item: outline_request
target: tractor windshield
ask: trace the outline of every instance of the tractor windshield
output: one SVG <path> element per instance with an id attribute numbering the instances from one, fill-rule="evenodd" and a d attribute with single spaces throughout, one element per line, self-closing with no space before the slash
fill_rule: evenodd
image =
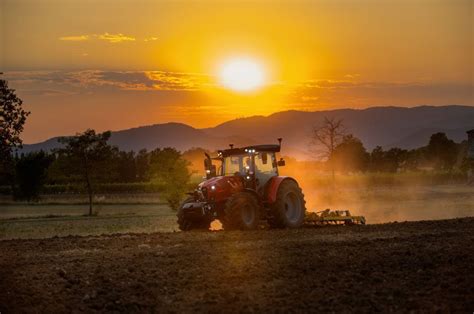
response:
<path id="1" fill-rule="evenodd" d="M 245 175 L 247 170 L 248 170 L 251 164 L 251 160 L 250 156 L 246 155 L 235 155 L 233 156 L 229 156 L 224 158 L 224 164 L 223 162 L 224 167 L 223 172 L 224 175 L 231 175 L 238 174 Z"/>

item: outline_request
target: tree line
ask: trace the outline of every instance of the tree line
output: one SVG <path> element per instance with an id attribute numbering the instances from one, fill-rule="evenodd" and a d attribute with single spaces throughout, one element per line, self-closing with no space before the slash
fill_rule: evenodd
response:
<path id="1" fill-rule="evenodd" d="M 192 172 L 188 168 L 189 162 L 185 160 L 180 152 L 173 148 L 158 148 L 150 151 L 142 150 L 137 153 L 121 151 L 115 146 L 108 144 L 111 132 L 98 133 L 90 129 L 75 136 L 59 138 L 64 147 L 48 152 L 41 151 L 22 154 L 16 154 L 12 159 L 14 167 L 11 172 L 14 181 L 10 183 L 9 176 L 0 176 L 0 185 L 10 184 L 13 195 L 16 199 L 32 201 L 38 200 L 42 189 L 45 184 L 50 185 L 71 184 L 82 185 L 89 198 L 89 213 L 93 214 L 93 198 L 99 184 L 110 183 L 126 183 L 143 182 L 162 183 L 162 195 L 172 208 L 178 208 L 182 195 L 187 191 Z"/>
<path id="2" fill-rule="evenodd" d="M 430 169 L 436 171 L 457 171 L 466 173 L 471 166 L 467 154 L 468 146 L 467 141 L 457 143 L 447 137 L 445 133 L 440 132 L 432 134 L 426 146 L 413 149 L 392 148 L 385 150 L 379 145 L 370 152 L 365 148 L 361 140 L 348 132 L 342 121 L 334 118 L 326 118 L 322 124 L 313 128 L 311 138 L 312 154 L 318 159 L 322 159 L 325 168 L 333 173 L 339 172 L 343 173 L 358 172 L 387 172 L 391 173 L 405 171 L 415 171 L 425 169 Z"/>

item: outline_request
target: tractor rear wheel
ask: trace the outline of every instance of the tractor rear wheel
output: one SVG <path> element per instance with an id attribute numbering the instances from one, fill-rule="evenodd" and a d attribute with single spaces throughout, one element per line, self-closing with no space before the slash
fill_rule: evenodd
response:
<path id="1" fill-rule="evenodd" d="M 225 215 L 222 220 L 222 223 L 224 230 L 249 230 L 256 229 L 260 220 L 260 207 L 257 198 L 249 192 L 239 192 L 230 197 L 226 202 L 224 211 Z"/>
<path id="2" fill-rule="evenodd" d="M 177 222 L 180 230 L 185 231 L 196 229 L 209 230 L 212 219 L 206 216 L 198 217 L 191 217 L 185 213 L 183 206 L 187 203 L 194 202 L 194 197 L 188 197 L 183 201 L 178 210 L 177 216 L 178 218 Z"/>
<path id="3" fill-rule="evenodd" d="M 276 200 L 271 209 L 271 216 L 268 220 L 269 225 L 274 228 L 298 228 L 303 224 L 306 210 L 304 196 L 301 189 L 295 181 L 291 180 L 284 180 L 279 187 Z"/>

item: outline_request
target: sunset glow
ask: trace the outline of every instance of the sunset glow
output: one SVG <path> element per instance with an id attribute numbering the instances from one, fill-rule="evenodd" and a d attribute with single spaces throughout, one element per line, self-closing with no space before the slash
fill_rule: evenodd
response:
<path id="1" fill-rule="evenodd" d="M 256 62 L 252 60 L 242 59 L 236 59 L 225 63 L 220 72 L 220 80 L 221 84 L 225 87 L 233 90 L 242 92 L 249 91 L 257 89 L 263 85 L 265 79 L 264 72 L 261 66 Z"/>
<path id="2" fill-rule="evenodd" d="M 26 109 L 32 112 L 23 134 L 25 143 L 32 143 L 60 135 L 71 134 L 89 128 L 117 130 L 151 124 L 171 122 L 185 123 L 197 128 L 211 127 L 229 120 L 256 115 L 267 115 L 286 110 L 318 111 L 327 109 L 459 104 L 472 105 L 473 74 L 472 43 L 472 0 L 436 1 L 335 1 L 280 1 L 275 5 L 269 1 L 139 1 L 140 5 L 133 1 L 90 1 L 6 0 L 0 8 L 3 18 L 0 46 L 0 70 L 25 103 Z"/>

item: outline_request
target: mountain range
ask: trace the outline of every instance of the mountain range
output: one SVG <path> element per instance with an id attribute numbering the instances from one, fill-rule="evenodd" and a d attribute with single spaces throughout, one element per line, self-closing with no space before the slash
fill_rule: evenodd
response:
<path id="1" fill-rule="evenodd" d="M 370 150 L 379 145 L 385 148 L 397 147 L 409 149 L 423 146 L 428 143 L 430 135 L 437 132 L 445 132 L 448 137 L 458 142 L 467 139 L 466 131 L 474 128 L 474 106 L 465 106 L 451 105 L 449 106 L 422 106 L 409 108 L 403 107 L 373 107 L 365 109 L 345 109 L 318 111 L 311 112 L 294 110 L 274 113 L 268 116 L 255 116 L 228 121 L 211 128 L 198 129 L 182 123 L 168 123 L 145 126 L 112 132 L 110 143 L 125 151 L 145 149 L 151 150 L 158 147 L 174 147 L 181 151 L 196 147 L 200 147 L 212 150 L 220 148 L 226 148 L 231 143 L 237 146 L 250 145 L 260 143 L 277 143 L 277 138 L 282 137 L 283 141 L 282 153 L 300 159 L 310 159 L 309 146 L 312 127 L 320 125 L 325 117 L 331 118 L 342 119 L 347 130 L 362 140 L 366 148 Z M 24 145 L 22 152 L 54 149 L 60 146 L 56 137 L 40 143 Z"/>

